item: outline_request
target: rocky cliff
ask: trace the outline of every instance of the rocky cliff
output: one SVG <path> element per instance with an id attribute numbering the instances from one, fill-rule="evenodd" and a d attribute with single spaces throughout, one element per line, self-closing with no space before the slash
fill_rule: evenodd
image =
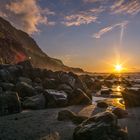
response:
<path id="1" fill-rule="evenodd" d="M 36 67 L 45 68 L 53 70 L 74 71 L 72 72 L 83 72 L 83 70 L 79 68 L 72 68 L 64 65 L 62 61 L 61 60 L 49 57 L 47 54 L 42 51 L 34 40 L 33 38 L 32 38 L 26 33 L 13 27 L 9 22 L 4 19 L 0 17 L 0 63 L 7 63 L 14 64 L 21 61 L 25 60 L 30 59 L 33 66 Z"/>

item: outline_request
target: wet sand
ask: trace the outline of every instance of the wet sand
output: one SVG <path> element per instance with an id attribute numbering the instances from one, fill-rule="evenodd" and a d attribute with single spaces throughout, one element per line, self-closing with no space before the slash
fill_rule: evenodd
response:
<path id="1" fill-rule="evenodd" d="M 61 108 L 49 109 L 34 111 L 25 111 L 21 113 L 7 116 L 1 117 L 0 118 L 0 140 L 40 140 L 50 134 L 50 133 L 57 132 L 60 134 L 60 140 L 72 140 L 72 136 L 74 129 L 76 126 L 71 122 L 57 121 L 57 115 L 59 111 L 63 109 L 67 109 L 71 110 L 76 113 L 79 114 L 87 116 L 90 116 L 92 113 L 95 107 L 96 106 L 93 105 L 89 106 L 73 106 L 65 108 Z"/>
<path id="2" fill-rule="evenodd" d="M 30 140 L 42 140 L 42 138 L 47 136 L 51 133 L 56 132 L 58 132 L 60 136 L 60 140 L 72 140 L 72 136 L 74 129 L 76 126 L 71 122 L 57 121 L 57 115 L 59 111 L 64 109 L 68 109 L 76 113 L 77 114 L 89 117 L 95 114 L 106 110 L 104 109 L 98 108 L 93 104 L 94 105 L 84 106 L 80 106 L 82 105 L 76 106 L 72 106 L 64 108 L 47 109 L 43 110 L 31 111 L 25 111 L 21 113 L 2 117 L 0 117 L 0 140 Z M 140 140 L 140 108 L 131 108 L 127 109 L 129 114 L 128 118 L 123 119 L 119 119 L 118 121 L 121 127 L 127 131 L 129 140 Z"/>

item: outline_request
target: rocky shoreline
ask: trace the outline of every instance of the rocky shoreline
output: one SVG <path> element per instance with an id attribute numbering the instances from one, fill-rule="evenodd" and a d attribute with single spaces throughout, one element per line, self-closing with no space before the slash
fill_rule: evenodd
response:
<path id="1" fill-rule="evenodd" d="M 118 124 L 118 119 L 127 118 L 127 111 L 122 108 L 116 106 L 111 110 L 108 109 L 110 106 L 108 102 L 104 101 L 98 101 L 96 105 L 92 105 L 93 99 L 94 97 L 117 98 L 121 96 L 110 88 L 114 85 L 122 85 L 126 88 L 123 92 L 123 96 L 127 104 L 126 104 L 129 108 L 130 99 L 128 95 L 126 99 L 126 93 L 133 95 L 135 103 L 134 105 L 131 100 L 131 106 L 139 105 L 136 101 L 136 93 L 129 93 L 127 87 L 133 83 L 128 80 L 122 78 L 120 82 L 120 77 L 114 75 L 110 75 L 106 77 L 98 76 L 81 75 L 77 75 L 71 72 L 66 72 L 58 71 L 54 72 L 50 70 L 43 69 L 37 68 L 33 68 L 29 60 L 18 63 L 19 64 L 14 65 L 0 65 L 0 133 L 0 140 L 10 140 L 17 139 L 23 140 L 27 139 L 28 140 L 43 139 L 48 140 L 50 135 L 53 140 L 57 139 L 64 140 L 91 140 L 127 140 L 127 132 L 121 128 Z M 95 108 L 97 109 L 96 113 L 94 112 Z M 97 94 L 99 90 L 101 94 Z M 78 112 L 83 112 L 84 109 L 84 114 Z"/>

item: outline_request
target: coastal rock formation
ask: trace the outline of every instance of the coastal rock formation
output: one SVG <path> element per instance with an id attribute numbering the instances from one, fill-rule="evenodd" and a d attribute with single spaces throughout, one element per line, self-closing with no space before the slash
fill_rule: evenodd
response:
<path id="1" fill-rule="evenodd" d="M 127 138 L 127 134 L 118 127 L 117 120 L 116 116 L 112 113 L 108 112 L 102 112 L 104 113 L 100 113 L 85 121 L 83 123 L 76 127 L 73 135 L 73 139 L 76 140 L 126 140 Z"/>

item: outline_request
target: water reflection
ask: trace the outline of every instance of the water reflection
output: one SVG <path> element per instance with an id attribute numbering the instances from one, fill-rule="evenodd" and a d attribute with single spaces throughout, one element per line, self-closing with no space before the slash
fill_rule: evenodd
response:
<path id="1" fill-rule="evenodd" d="M 111 93 L 107 96 L 106 96 L 99 94 L 95 94 L 98 96 L 94 97 L 96 96 L 93 96 L 93 103 L 97 102 L 101 100 L 103 100 L 109 104 L 111 110 L 112 107 L 119 107 L 125 109 L 124 101 L 122 97 L 122 92 L 124 89 L 124 87 L 120 85 L 113 85 L 111 89 L 108 88 L 108 90 L 111 90 Z M 102 91 L 103 90 L 107 90 L 107 87 L 103 87 Z"/>

